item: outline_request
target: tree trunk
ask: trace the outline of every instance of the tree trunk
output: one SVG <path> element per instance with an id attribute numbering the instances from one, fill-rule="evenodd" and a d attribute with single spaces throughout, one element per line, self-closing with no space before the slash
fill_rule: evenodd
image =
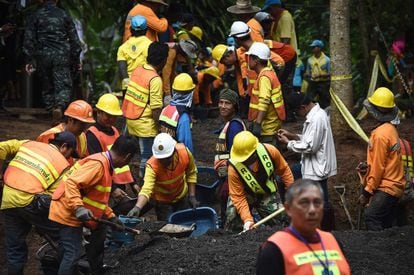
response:
<path id="1" fill-rule="evenodd" d="M 331 65 L 331 74 L 332 76 L 331 87 L 343 102 L 348 109 L 348 110 L 352 110 L 353 103 L 352 80 L 350 77 L 351 73 L 350 33 L 349 4 L 349 0 L 330 0 L 330 43 Z M 336 136 L 344 137 L 348 135 L 352 132 L 333 102 L 331 104 L 332 109 L 331 113 L 332 129 Z"/>

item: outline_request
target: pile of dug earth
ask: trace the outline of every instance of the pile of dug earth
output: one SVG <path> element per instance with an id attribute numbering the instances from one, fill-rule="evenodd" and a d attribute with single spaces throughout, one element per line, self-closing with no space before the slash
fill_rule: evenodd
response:
<path id="1" fill-rule="evenodd" d="M 138 236 L 133 244 L 114 255 L 119 259 L 120 264 L 109 273 L 114 274 L 255 274 L 257 254 L 260 244 L 279 228 L 270 228 L 266 227 L 240 235 L 227 233 L 221 230 L 211 231 L 204 235 L 196 238 L 172 238 L 165 236 Z M 414 274 L 414 227 L 408 226 L 399 228 L 393 228 L 380 232 L 354 231 L 341 231 L 333 232 L 337 239 L 341 244 L 351 267 L 352 274 Z"/>

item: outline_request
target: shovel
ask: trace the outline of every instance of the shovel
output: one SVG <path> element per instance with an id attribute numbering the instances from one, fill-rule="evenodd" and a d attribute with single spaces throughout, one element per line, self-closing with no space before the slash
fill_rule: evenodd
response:
<path id="1" fill-rule="evenodd" d="M 334 186 L 335 191 L 337 192 L 340 197 L 341 202 L 344 209 L 349 222 L 351 226 L 351 229 L 354 230 L 354 227 L 350 214 L 346 205 L 345 199 L 345 195 L 346 189 L 345 185 L 338 185 Z"/>
<path id="2" fill-rule="evenodd" d="M 150 236 L 164 234 L 174 237 L 180 238 L 181 237 L 188 237 L 195 230 L 196 226 L 195 222 L 194 224 L 188 226 L 172 224 L 162 224 L 161 227 L 157 227 L 156 229 L 149 232 L 145 232 L 129 227 L 124 226 L 124 230 L 130 233 L 132 233 L 136 235 L 149 234 Z M 93 220 L 100 223 L 110 226 L 115 229 L 120 229 L 120 225 L 116 223 L 103 219 L 94 217 Z"/>
<path id="3" fill-rule="evenodd" d="M 255 229 L 259 226 L 265 223 L 269 220 L 277 216 L 285 211 L 285 209 L 286 208 L 282 207 L 281 208 L 272 213 L 259 221 L 252 226 L 249 230 L 241 231 L 241 232 L 237 234 L 240 235 L 248 231 Z"/>

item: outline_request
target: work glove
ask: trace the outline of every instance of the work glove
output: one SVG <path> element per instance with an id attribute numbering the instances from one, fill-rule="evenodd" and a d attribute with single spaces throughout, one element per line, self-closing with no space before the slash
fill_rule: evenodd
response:
<path id="1" fill-rule="evenodd" d="M 252 134 L 256 136 L 258 138 L 262 137 L 261 136 L 261 124 L 256 122 L 253 122 L 251 129 Z"/>
<path id="2" fill-rule="evenodd" d="M 250 230 L 254 224 L 254 222 L 252 221 L 246 221 L 243 226 L 243 232 Z"/>
<path id="3" fill-rule="evenodd" d="M 113 228 L 117 231 L 123 231 L 125 230 L 125 226 L 120 219 L 116 216 L 115 216 L 111 218 L 110 217 L 109 221 L 116 224 L 116 227 Z"/>
<path id="4" fill-rule="evenodd" d="M 199 206 L 199 202 L 197 200 L 195 196 L 189 196 L 189 200 L 190 206 L 194 209 L 195 209 Z"/>
<path id="5" fill-rule="evenodd" d="M 141 208 L 135 205 L 128 213 L 127 216 L 130 217 L 139 217 L 141 209 Z"/>
<path id="6" fill-rule="evenodd" d="M 130 79 L 129 78 L 126 78 L 122 79 L 121 89 L 124 90 L 126 90 L 129 84 Z"/>
<path id="7" fill-rule="evenodd" d="M 77 219 L 81 221 L 81 222 L 85 222 L 91 220 L 93 218 L 93 214 L 92 211 L 82 206 L 77 208 L 75 214 Z"/>

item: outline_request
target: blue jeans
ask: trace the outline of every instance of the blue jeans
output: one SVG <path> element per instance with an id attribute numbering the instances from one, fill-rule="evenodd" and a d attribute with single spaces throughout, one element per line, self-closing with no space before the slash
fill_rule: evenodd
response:
<path id="1" fill-rule="evenodd" d="M 368 230 L 378 231 L 382 230 L 386 228 L 392 227 L 395 216 L 394 215 L 397 204 L 399 199 L 384 192 L 377 190 L 374 194 L 368 206 L 365 210 L 365 220 L 366 226 Z"/>
<path id="2" fill-rule="evenodd" d="M 47 213 L 42 212 L 38 209 L 35 198 L 32 203 L 25 207 L 13 208 L 2 210 L 4 218 L 5 239 L 7 260 L 8 270 L 9 274 L 23 274 L 24 265 L 27 261 L 28 249 L 27 251 L 26 237 L 33 225 L 40 234 L 48 234 L 51 238 L 56 240 L 58 237 L 58 225 L 48 219 Z"/>
<path id="3" fill-rule="evenodd" d="M 76 274 L 77 266 L 79 260 L 81 256 L 82 246 L 82 235 L 83 231 L 82 226 L 76 227 L 68 226 L 60 224 L 59 252 L 61 261 L 58 273 L 60 275 L 69 275 Z"/>
<path id="4" fill-rule="evenodd" d="M 154 137 L 136 137 L 138 140 L 140 151 L 140 176 L 142 176 L 143 178 L 144 175 L 143 171 L 145 170 L 145 166 L 147 161 L 152 155 L 152 147 L 154 139 Z"/>

